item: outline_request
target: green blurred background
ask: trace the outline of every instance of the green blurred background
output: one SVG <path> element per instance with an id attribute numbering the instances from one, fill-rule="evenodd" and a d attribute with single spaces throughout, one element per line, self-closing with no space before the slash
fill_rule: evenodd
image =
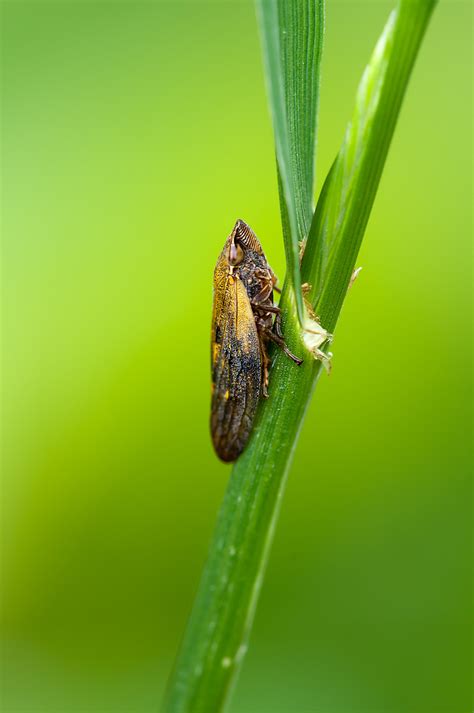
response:
<path id="1" fill-rule="evenodd" d="M 150 713 L 156 710 L 187 618 L 230 469 L 215 459 L 208 434 L 209 340 L 213 266 L 236 217 L 247 219 L 261 238 L 276 273 L 284 275 L 273 149 L 254 11 L 252 2 L 90 2 L 2 2 L 3 270 L 2 709 L 5 713 Z M 471 395 L 470 343 L 471 121 L 471 3 L 443 1 L 436 10 L 413 75 L 358 264 L 364 268 L 347 301 L 335 338 L 333 374 L 321 379 L 297 449 L 247 657 L 230 713 L 469 712 L 470 526 L 469 450 Z M 318 187 L 341 142 L 358 81 L 392 3 L 328 1 L 318 154 Z"/>

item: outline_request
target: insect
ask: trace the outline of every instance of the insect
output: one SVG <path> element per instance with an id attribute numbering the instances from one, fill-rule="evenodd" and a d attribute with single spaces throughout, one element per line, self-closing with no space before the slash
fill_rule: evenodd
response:
<path id="1" fill-rule="evenodd" d="M 260 397 L 268 397 L 268 374 L 270 362 L 267 351 L 268 341 L 273 341 L 298 365 L 303 362 L 287 348 L 281 329 L 281 311 L 273 302 L 273 292 L 276 288 L 277 279 L 270 267 L 257 237 L 248 225 L 238 219 L 218 259 L 214 273 L 214 294 L 211 343 L 212 393 L 211 416 L 211 434 L 216 453 L 225 462 L 235 461 L 243 450 L 249 437 Z"/>

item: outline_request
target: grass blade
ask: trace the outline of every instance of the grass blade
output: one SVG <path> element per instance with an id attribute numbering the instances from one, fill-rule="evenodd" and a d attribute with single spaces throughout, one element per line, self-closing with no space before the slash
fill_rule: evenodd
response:
<path id="1" fill-rule="evenodd" d="M 302 265 L 302 279 L 312 285 L 309 297 L 322 323 L 329 331 L 333 331 L 344 299 L 373 203 L 407 85 L 421 41 L 436 0 L 402 0 L 390 16 L 363 75 L 357 94 L 353 116 L 347 128 L 343 144 L 323 187 L 314 216 Z"/>
<path id="2" fill-rule="evenodd" d="M 298 312 L 302 324 L 304 319 L 304 305 L 302 297 L 299 261 L 300 243 L 306 241 L 311 223 L 313 212 L 316 125 L 319 94 L 319 76 L 324 24 L 324 4 L 322 0 L 257 0 L 257 4 L 269 98 L 274 130 L 278 172 L 278 181 L 287 266 L 287 271 L 294 287 Z"/>
<path id="3" fill-rule="evenodd" d="M 280 352 L 274 354 L 269 399 L 261 405 L 249 445 L 235 465 L 218 519 L 207 562 L 169 689 L 165 709 L 166 713 L 222 712 L 234 684 L 245 652 L 288 472 L 304 415 L 321 369 L 321 363 L 307 354 L 302 367 L 297 367 Z M 370 212 L 411 71 L 434 5 L 434 0 L 403 0 L 391 16 L 362 80 L 353 121 L 349 127 L 342 147 L 321 194 L 302 266 L 303 278 L 313 284 L 312 296 L 325 326 L 332 331 L 337 321 Z M 305 346 L 292 279 L 290 275 L 285 282 L 280 303 L 286 340 L 294 354 L 304 355 Z M 317 246 L 326 251 L 324 259 L 319 261 Z M 315 290 L 320 293 L 316 301 Z"/>

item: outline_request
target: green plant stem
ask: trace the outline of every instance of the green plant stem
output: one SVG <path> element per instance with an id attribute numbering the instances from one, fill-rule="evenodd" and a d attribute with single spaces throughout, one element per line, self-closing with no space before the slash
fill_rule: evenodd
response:
<path id="1" fill-rule="evenodd" d="M 248 447 L 234 466 L 217 522 L 206 565 L 177 663 L 165 711 L 169 713 L 189 711 L 204 713 L 222 710 L 230 692 L 245 653 L 257 600 L 293 450 L 320 364 L 308 357 L 300 368 L 286 357 L 276 355 L 272 376 L 272 387 L 269 399 L 260 411 L 252 439 L 253 445 Z M 287 288 L 282 295 L 281 303 L 286 316 L 284 327 L 289 345 L 297 354 L 302 354 L 304 347 L 299 337 L 300 331 L 295 302 Z"/>
<path id="2" fill-rule="evenodd" d="M 291 350 L 305 359 L 299 368 L 280 352 L 275 353 L 271 375 L 269 399 L 261 405 L 249 444 L 234 467 L 220 512 L 200 586 L 170 683 L 164 709 L 168 713 L 216 713 L 224 709 L 244 656 L 289 468 L 305 412 L 322 367 L 306 352 L 297 313 L 291 272 L 285 283 L 280 303 L 286 340 Z M 324 284 L 317 306 L 325 328 L 333 332 L 340 313 L 364 230 L 368 219 L 406 85 L 434 3 L 427 0 L 402 0 L 390 38 L 392 50 L 386 53 L 382 85 L 375 105 L 369 104 L 374 113 L 364 140 L 363 151 L 354 165 L 348 190 L 336 195 L 342 184 L 329 181 L 320 200 L 326 202 L 345 219 L 334 222 L 345 227 L 330 243 L 335 246 L 326 267 Z M 302 267 L 303 276 L 311 281 L 311 266 L 314 254 L 309 244 Z M 346 137 L 340 156 L 354 148 Z"/>

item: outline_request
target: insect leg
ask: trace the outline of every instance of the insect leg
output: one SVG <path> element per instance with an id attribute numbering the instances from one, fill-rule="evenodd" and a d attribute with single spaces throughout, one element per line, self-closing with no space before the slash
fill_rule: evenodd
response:
<path id="1" fill-rule="evenodd" d="M 257 310 L 264 313 L 271 312 L 271 313 L 280 314 L 281 311 L 279 307 L 274 305 L 268 304 L 264 304 L 253 301 L 251 301 L 251 305 L 253 309 Z"/>
<path id="2" fill-rule="evenodd" d="M 277 288 L 278 277 L 277 279 L 276 275 L 272 274 L 272 276 L 273 290 L 277 292 L 279 294 L 281 294 L 281 290 L 278 286 Z"/>
<path id="3" fill-rule="evenodd" d="M 263 398 L 268 398 L 269 367 L 272 361 L 269 358 L 264 344 L 261 344 L 262 364 L 262 394 Z"/>
<path id="4" fill-rule="evenodd" d="M 251 304 L 256 306 L 265 302 L 268 300 L 272 293 L 273 288 L 271 283 L 266 283 L 261 289 L 259 293 L 254 297 Z"/>
<path id="5" fill-rule="evenodd" d="M 284 336 L 282 332 L 281 325 L 281 311 L 277 312 L 279 313 L 276 313 L 274 324 L 275 333 L 282 339 L 284 339 Z"/>
<path id="6" fill-rule="evenodd" d="M 288 348 L 285 341 L 284 341 L 283 337 L 269 329 L 265 329 L 263 332 L 266 337 L 278 345 L 290 359 L 292 359 L 297 365 L 301 365 L 303 362 L 303 360 L 294 355 Z"/>

